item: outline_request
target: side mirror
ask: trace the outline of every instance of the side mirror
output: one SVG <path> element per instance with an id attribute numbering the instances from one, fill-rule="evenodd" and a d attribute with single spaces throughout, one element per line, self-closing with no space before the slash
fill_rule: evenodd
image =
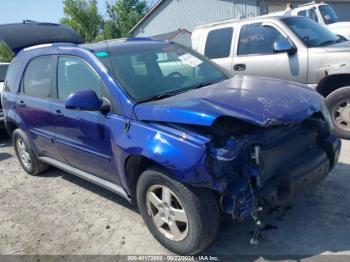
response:
<path id="1" fill-rule="evenodd" d="M 104 98 L 103 99 L 99 99 L 97 95 L 94 91 L 90 90 L 86 90 L 82 91 L 79 91 L 70 95 L 67 99 L 65 103 L 65 107 L 68 109 L 74 110 L 89 111 L 97 111 L 106 112 L 110 111 L 111 106 L 108 100 Z"/>
<path id="2" fill-rule="evenodd" d="M 284 39 L 277 40 L 274 44 L 273 48 L 275 53 L 283 53 L 285 52 L 291 55 L 292 54 L 296 53 L 297 49 L 297 48 L 292 45 L 288 39 L 282 38 Z"/>

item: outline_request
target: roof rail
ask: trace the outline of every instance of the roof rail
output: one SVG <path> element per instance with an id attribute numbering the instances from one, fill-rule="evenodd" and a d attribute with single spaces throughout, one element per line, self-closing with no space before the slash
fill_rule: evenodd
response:
<path id="1" fill-rule="evenodd" d="M 223 20 L 216 22 L 200 25 L 196 27 L 196 29 L 208 27 L 210 27 L 214 26 L 228 23 L 241 21 L 242 20 L 246 18 L 247 17 L 241 16 L 240 17 L 231 19 Z"/>
<path id="2" fill-rule="evenodd" d="M 299 5 L 299 7 L 302 7 L 312 5 L 319 4 L 315 1 L 313 1 L 311 2 Z"/>

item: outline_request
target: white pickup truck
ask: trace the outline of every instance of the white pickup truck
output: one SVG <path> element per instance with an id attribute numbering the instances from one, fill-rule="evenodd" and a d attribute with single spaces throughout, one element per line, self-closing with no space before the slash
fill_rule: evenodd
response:
<path id="1" fill-rule="evenodd" d="M 335 34 L 343 37 L 350 40 L 350 22 L 340 22 L 335 11 L 332 6 L 327 4 L 323 2 L 317 4 L 314 0 L 313 2 L 306 4 L 300 5 L 296 8 L 290 10 L 286 10 L 281 12 L 268 14 L 274 16 L 279 15 L 283 15 L 302 16 L 307 17 L 311 19 L 320 24 Z"/>
<path id="2" fill-rule="evenodd" d="M 192 34 L 192 48 L 221 66 L 235 75 L 247 75 L 260 76 L 295 81 L 305 84 L 315 89 L 325 98 L 326 104 L 331 114 L 336 134 L 341 138 L 350 139 L 350 41 L 334 34 L 319 24 L 310 19 L 300 16 L 264 16 L 241 20 L 228 20 L 197 27 Z"/>

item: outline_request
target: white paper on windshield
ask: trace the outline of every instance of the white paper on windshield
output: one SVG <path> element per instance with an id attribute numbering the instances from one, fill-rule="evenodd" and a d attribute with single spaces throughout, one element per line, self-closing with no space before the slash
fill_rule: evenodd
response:
<path id="1" fill-rule="evenodd" d="M 188 53 L 187 53 L 183 55 L 178 57 L 178 58 L 182 63 L 190 66 L 195 67 L 203 63 L 204 62 L 194 56 Z"/>

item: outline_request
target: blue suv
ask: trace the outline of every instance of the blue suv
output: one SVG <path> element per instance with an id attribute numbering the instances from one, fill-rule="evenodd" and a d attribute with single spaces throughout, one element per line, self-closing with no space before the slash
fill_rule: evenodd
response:
<path id="1" fill-rule="evenodd" d="M 288 203 L 297 195 L 309 189 L 325 178 L 337 163 L 340 150 L 340 140 L 333 135 L 331 121 L 321 96 L 311 89 L 301 84 L 267 78 L 232 76 L 199 54 L 175 43 L 138 38 L 133 38 L 89 44 L 55 43 L 32 46 L 19 51 L 9 67 L 2 98 L 6 127 L 12 138 L 16 154 L 24 170 L 31 175 L 38 175 L 50 166 L 54 166 L 101 186 L 137 203 L 141 214 L 149 230 L 160 243 L 175 253 L 188 255 L 198 253 L 213 241 L 219 229 L 220 216 L 227 214 L 239 221 L 252 217 L 259 228 L 259 214 L 261 209 L 265 210 Z"/>

